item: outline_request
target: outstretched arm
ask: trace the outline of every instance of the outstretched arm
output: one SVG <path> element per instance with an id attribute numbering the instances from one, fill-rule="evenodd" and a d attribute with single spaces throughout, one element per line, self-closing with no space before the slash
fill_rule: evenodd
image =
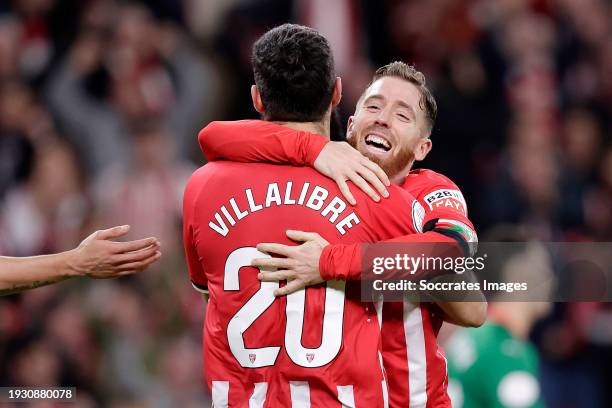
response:
<path id="1" fill-rule="evenodd" d="M 149 238 L 127 242 L 113 242 L 112 239 L 125 235 L 129 230 L 129 226 L 121 226 L 95 232 L 88 237 L 75 249 L 57 254 L 20 258 L 12 257 L 0 257 L 0 295 L 15 293 L 61 281 L 72 277 L 83 276 L 101 279 L 127 275 L 142 271 L 148 266 L 158 260 L 161 254 L 159 250 L 159 242 L 154 238 Z"/>

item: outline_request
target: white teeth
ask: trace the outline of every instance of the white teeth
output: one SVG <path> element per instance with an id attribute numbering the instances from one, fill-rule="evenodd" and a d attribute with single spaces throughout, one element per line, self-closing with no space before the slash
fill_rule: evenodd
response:
<path id="1" fill-rule="evenodd" d="M 388 149 L 392 148 L 388 141 L 384 139 L 381 137 L 374 135 L 367 135 L 366 138 L 366 142 L 369 142 L 378 144 L 383 146 L 387 149 Z"/>

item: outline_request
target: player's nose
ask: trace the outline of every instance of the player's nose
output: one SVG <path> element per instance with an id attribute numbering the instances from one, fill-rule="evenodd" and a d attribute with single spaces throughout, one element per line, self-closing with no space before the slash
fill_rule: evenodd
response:
<path id="1" fill-rule="evenodd" d="M 380 126 L 383 127 L 388 128 L 389 126 L 390 112 L 387 111 L 387 109 L 381 109 L 375 119 L 375 124 Z"/>

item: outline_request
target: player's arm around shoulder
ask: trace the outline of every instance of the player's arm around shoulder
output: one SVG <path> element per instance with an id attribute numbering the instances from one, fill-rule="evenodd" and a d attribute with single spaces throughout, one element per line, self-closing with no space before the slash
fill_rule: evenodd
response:
<path id="1" fill-rule="evenodd" d="M 311 165 L 328 141 L 324 136 L 297 130 L 272 122 L 259 120 L 242 120 L 240 121 L 218 121 L 212 122 L 199 132 L 198 139 L 201 150 L 209 161 L 224 160 L 252 163 L 262 162 L 281 164 L 290 164 L 298 166 Z"/>
<path id="2" fill-rule="evenodd" d="M 251 135 L 257 128 L 260 121 L 243 120 L 245 121 L 212 121 L 199 131 L 198 136 L 198 142 L 203 153 L 208 161 L 212 161 L 224 159 L 239 161 L 240 155 L 235 156 L 236 148 L 243 146 L 247 142 L 252 141 L 248 138 L 256 138 L 255 134 Z"/>

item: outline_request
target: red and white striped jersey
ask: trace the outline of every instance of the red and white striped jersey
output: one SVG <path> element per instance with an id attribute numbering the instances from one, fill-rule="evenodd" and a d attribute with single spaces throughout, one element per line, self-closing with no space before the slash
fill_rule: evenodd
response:
<path id="1" fill-rule="evenodd" d="M 215 407 L 386 407 L 387 399 L 380 358 L 380 329 L 374 304 L 360 302 L 361 292 L 359 282 L 332 281 L 276 299 L 273 293 L 279 282 L 260 282 L 257 278 L 258 270 L 249 266 L 252 259 L 267 256 L 255 248 L 259 242 L 291 243 L 286 237 L 286 229 L 316 230 L 330 242 L 373 242 L 415 232 L 411 211 L 413 198 L 401 188 L 395 186 L 385 204 L 376 204 L 354 189 L 360 204 L 352 207 L 344 201 L 335 183 L 310 168 L 225 162 L 213 162 L 197 170 L 188 183 L 184 199 L 184 242 L 191 280 L 195 287 L 209 290 L 210 296 L 204 328 L 204 363 L 207 383 L 211 391 Z"/>
<path id="2" fill-rule="evenodd" d="M 437 343 L 437 336 L 443 321 L 443 316 L 439 308 L 433 303 L 415 303 L 406 301 L 402 303 L 385 303 L 382 308 L 382 338 L 383 360 L 388 382 L 390 403 L 390 407 L 452 407 L 447 392 L 448 377 L 446 360 L 443 349 Z M 449 226 L 460 232 L 468 242 L 474 242 L 476 235 L 467 217 L 467 205 L 459 188 L 449 178 L 430 170 L 420 169 L 411 171 L 402 187 L 413 195 L 425 209 L 425 223 L 432 222 L 438 226 Z"/>

